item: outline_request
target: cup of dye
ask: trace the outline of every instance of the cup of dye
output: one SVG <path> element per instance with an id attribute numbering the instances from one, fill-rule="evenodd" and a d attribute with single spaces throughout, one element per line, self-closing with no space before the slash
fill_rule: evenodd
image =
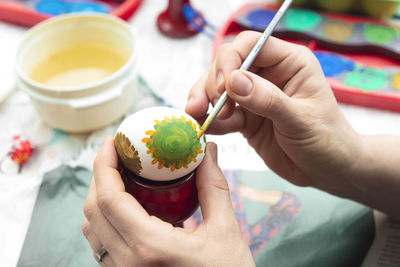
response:
<path id="1" fill-rule="evenodd" d="M 188 218 L 195 212 L 199 205 L 198 201 L 196 183 L 195 181 L 196 175 L 195 171 L 188 174 L 183 177 L 170 181 L 155 181 L 143 178 L 132 173 L 127 168 L 121 167 L 120 169 L 120 173 L 124 183 L 126 192 L 131 193 L 149 214 L 157 217 L 176 226 L 182 227 L 184 221 Z"/>
<path id="2" fill-rule="evenodd" d="M 77 13 L 54 17 L 39 24 L 28 31 L 18 50 L 16 67 L 17 87 L 29 95 L 36 110 L 46 124 L 71 133 L 87 132 L 103 127 L 123 116 L 132 105 L 135 97 L 134 90 L 137 84 L 136 50 L 134 44 L 134 37 L 127 23 L 113 16 L 105 14 L 83 13 Z"/>

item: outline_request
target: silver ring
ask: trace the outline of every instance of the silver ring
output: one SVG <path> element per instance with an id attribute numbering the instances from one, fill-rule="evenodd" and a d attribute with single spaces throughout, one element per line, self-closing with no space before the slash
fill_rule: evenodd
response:
<path id="1" fill-rule="evenodd" d="M 103 247 L 105 246 L 101 246 L 101 247 L 96 253 L 96 258 L 98 262 L 102 262 L 103 261 L 103 257 L 107 254 L 107 250 Z"/>

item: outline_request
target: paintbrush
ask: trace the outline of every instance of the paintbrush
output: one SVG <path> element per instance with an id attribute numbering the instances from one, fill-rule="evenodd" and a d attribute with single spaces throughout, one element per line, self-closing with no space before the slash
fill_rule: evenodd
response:
<path id="1" fill-rule="evenodd" d="M 239 70 L 248 70 L 251 65 L 266 42 L 272 33 L 278 23 L 285 13 L 289 7 L 293 0 L 285 0 L 269 24 L 266 28 L 263 33 L 246 58 L 242 64 Z M 221 96 L 203 124 L 197 134 L 198 140 L 202 136 L 212 122 L 221 110 L 226 102 L 228 97 L 226 91 L 221 95 Z"/>

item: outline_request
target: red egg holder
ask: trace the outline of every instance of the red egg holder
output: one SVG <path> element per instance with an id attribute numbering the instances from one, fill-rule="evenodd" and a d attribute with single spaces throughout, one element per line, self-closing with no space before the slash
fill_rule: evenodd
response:
<path id="1" fill-rule="evenodd" d="M 391 68 L 400 69 L 400 62 L 386 55 L 379 53 L 379 49 L 375 54 L 366 51 L 362 46 L 356 53 L 354 47 L 347 50 L 342 46 L 338 47 L 337 51 L 335 45 L 326 45 L 326 42 L 321 42 L 308 38 L 304 38 L 304 34 L 300 35 L 289 32 L 274 32 L 274 36 L 285 40 L 291 42 L 304 45 L 316 52 L 324 52 L 336 54 L 349 59 L 359 64 L 373 68 L 385 70 Z M 400 90 L 380 91 L 366 91 L 353 86 L 348 86 L 341 80 L 331 77 L 326 77 L 337 99 L 340 102 L 368 107 L 393 111 L 400 112 Z M 255 8 L 274 10 L 278 9 L 279 5 L 263 4 L 246 4 L 232 14 L 225 24 L 220 28 L 215 37 L 213 48 L 213 55 L 215 55 L 218 48 L 224 43 L 233 39 L 239 32 L 250 29 L 239 24 L 238 20 Z M 384 22 L 368 18 L 346 15 L 341 15 L 322 12 L 318 12 L 322 15 L 331 18 L 336 18 L 344 20 L 347 22 L 358 23 L 372 23 L 380 25 L 385 24 Z M 400 71 L 397 77 L 400 78 Z"/>
<path id="2" fill-rule="evenodd" d="M 21 1 L 2 1 L 0 4 L 0 20 L 18 25 L 30 27 L 35 25 L 40 22 L 53 16 L 37 12 L 26 5 Z M 111 9 L 110 14 L 114 15 L 122 19 L 127 20 L 131 17 L 141 4 L 142 0 L 126 0 L 122 2 L 118 1 L 105 0 L 101 3 L 108 5 Z"/>

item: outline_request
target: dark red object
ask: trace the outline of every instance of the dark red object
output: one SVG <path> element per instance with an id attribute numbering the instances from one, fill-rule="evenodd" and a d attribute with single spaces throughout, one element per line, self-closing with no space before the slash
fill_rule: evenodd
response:
<path id="1" fill-rule="evenodd" d="M 195 180 L 196 176 L 195 171 L 181 178 L 171 181 L 161 182 L 149 180 L 138 176 L 134 174 L 125 168 L 121 168 L 120 173 L 125 185 L 125 190 L 136 198 L 136 199 L 144 208 L 149 214 L 157 217 L 176 226 L 182 226 L 183 221 L 184 221 L 192 215 L 199 206 L 198 202 L 197 191 Z"/>
<path id="2" fill-rule="evenodd" d="M 39 13 L 23 4 L 23 1 L 0 1 L 0 20 L 8 22 L 23 26 L 33 26 L 40 22 L 53 16 L 47 14 Z M 109 13 L 111 14 L 121 18 L 121 19 L 128 20 L 133 14 L 141 4 L 142 0 L 131 0 L 119 1 L 122 3 L 117 3 L 117 1 L 109 0 L 103 0 L 106 4 L 110 5 L 112 11 Z"/>
<path id="3" fill-rule="evenodd" d="M 189 23 L 184 16 L 183 9 L 184 5 L 189 4 L 190 6 L 190 0 L 169 0 L 169 3 L 167 9 L 161 13 L 158 17 L 157 22 L 157 26 L 160 31 L 165 35 L 169 37 L 176 38 L 186 38 L 194 35 L 198 33 L 195 29 L 191 27 Z"/>
<path id="4" fill-rule="evenodd" d="M 33 149 L 31 144 L 30 141 L 24 138 L 19 135 L 17 135 L 13 137 L 12 142 L 12 146 L 9 152 L 8 153 L 12 160 L 18 164 L 21 165 L 25 164 L 29 159 L 30 158 L 32 153 L 33 153 Z"/>

